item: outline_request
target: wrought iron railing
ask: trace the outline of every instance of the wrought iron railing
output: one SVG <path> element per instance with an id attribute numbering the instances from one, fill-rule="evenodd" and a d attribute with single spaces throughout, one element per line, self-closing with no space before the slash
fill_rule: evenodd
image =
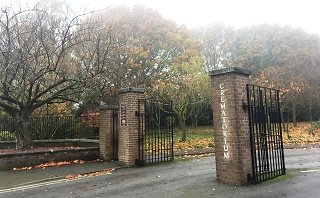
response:
<path id="1" fill-rule="evenodd" d="M 76 118 L 72 116 L 46 116 L 42 117 L 33 117 L 30 119 L 32 140 L 37 140 L 63 139 L 89 139 L 98 138 L 98 128 L 96 124 L 90 122 L 83 118 Z M 15 132 L 15 128 L 14 119 L 11 117 L 2 117 L 0 120 L 0 141 L 7 141 L 16 139 Z"/>

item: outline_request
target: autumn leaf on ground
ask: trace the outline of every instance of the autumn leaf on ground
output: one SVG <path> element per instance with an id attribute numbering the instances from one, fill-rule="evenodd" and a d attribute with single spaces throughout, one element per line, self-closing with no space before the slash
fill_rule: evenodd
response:
<path id="1" fill-rule="evenodd" d="M 309 131 L 310 125 L 310 123 L 306 122 L 299 122 L 295 128 L 293 125 L 293 123 L 289 123 L 289 128 L 288 132 L 287 132 L 283 130 L 283 135 L 282 133 L 283 139 L 283 143 L 284 145 L 297 144 L 302 144 L 319 143 L 320 137 L 320 131 L 319 129 L 315 129 L 313 133 L 313 134 Z"/>
<path id="2" fill-rule="evenodd" d="M 87 161 L 81 160 L 72 160 L 74 161 L 69 161 L 53 162 L 45 163 L 33 166 L 24 167 L 20 168 L 13 168 L 12 170 L 16 171 L 19 170 L 29 170 L 39 168 L 44 169 L 48 167 L 59 166 L 74 164 L 82 164 L 86 162 Z"/>
<path id="3" fill-rule="evenodd" d="M 201 157 L 205 157 L 214 155 L 214 153 L 205 153 L 201 154 L 192 154 L 188 155 L 190 154 L 180 156 L 180 157 L 185 158 L 192 158 Z"/>
<path id="4" fill-rule="evenodd" d="M 13 168 L 14 172 L 16 170 L 30 170 L 34 167 L 31 166 L 27 166 L 29 167 L 16 168 Z"/>
<path id="5" fill-rule="evenodd" d="M 64 177 L 67 179 L 76 179 L 82 177 L 82 175 L 78 174 L 74 174 L 72 175 L 68 175 Z"/>
<path id="6" fill-rule="evenodd" d="M 104 170 L 92 173 L 91 173 L 86 176 L 92 177 L 104 174 L 112 174 L 112 172 L 116 169 L 108 169 Z"/>

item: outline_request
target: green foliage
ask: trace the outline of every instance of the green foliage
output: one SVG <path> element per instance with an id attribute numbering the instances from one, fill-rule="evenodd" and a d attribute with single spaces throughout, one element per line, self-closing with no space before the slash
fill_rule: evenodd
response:
<path id="1" fill-rule="evenodd" d="M 201 148 L 207 148 L 214 147 L 214 138 L 213 127 L 211 126 L 203 126 L 201 127 L 187 127 L 186 130 L 187 136 L 187 140 L 182 142 L 181 139 L 181 131 L 179 128 L 175 128 L 174 131 L 174 149 L 177 150 Z"/>
<path id="2" fill-rule="evenodd" d="M 317 122 L 312 122 L 312 125 L 314 129 L 320 128 L 320 121 L 315 121 Z"/>
<path id="3" fill-rule="evenodd" d="M 0 141 L 8 141 L 15 140 L 16 138 L 16 137 L 13 130 L 13 119 L 7 116 L 6 115 L 5 113 L 1 113 L 0 120 Z"/>
<path id="4" fill-rule="evenodd" d="M 0 131 L 0 141 L 8 141 L 15 140 L 16 138 L 15 134 L 8 131 Z"/>
<path id="5" fill-rule="evenodd" d="M 310 127 L 309 125 L 308 131 L 309 129 L 309 133 L 314 133 L 314 130 L 318 129 L 319 127 L 320 129 L 320 121 L 314 121 L 316 122 L 312 122 L 311 125 Z"/>
<path id="6" fill-rule="evenodd" d="M 209 138 L 213 138 L 213 127 L 210 127 L 207 126 L 203 127 L 187 127 L 186 131 L 187 133 L 188 140 L 194 139 Z M 174 131 L 174 136 L 175 140 L 179 141 L 181 137 L 181 130 L 179 128 L 175 128 Z"/>
<path id="7" fill-rule="evenodd" d="M 175 123 L 175 117 L 171 116 L 169 116 L 165 118 L 165 120 L 166 124 L 171 126 L 175 126 L 176 121 Z"/>

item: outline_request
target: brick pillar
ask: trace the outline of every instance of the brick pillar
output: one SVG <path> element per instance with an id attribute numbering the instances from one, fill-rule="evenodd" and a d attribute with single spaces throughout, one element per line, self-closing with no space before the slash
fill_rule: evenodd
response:
<path id="1" fill-rule="evenodd" d="M 246 84 L 250 83 L 249 82 L 250 71 L 240 68 L 232 67 L 212 71 L 210 72 L 212 88 L 212 102 L 214 125 L 214 130 L 216 158 L 216 172 L 217 180 L 222 183 L 231 184 L 244 185 L 248 183 L 248 174 L 252 175 L 252 168 L 250 144 L 249 124 L 247 111 L 243 109 L 243 102 L 247 102 Z"/>
<path id="2" fill-rule="evenodd" d="M 138 118 L 136 115 L 136 111 L 138 111 L 138 100 L 141 99 L 141 100 L 145 99 L 144 93 L 144 89 L 134 88 L 128 88 L 124 89 L 118 90 L 119 96 L 119 150 L 119 161 L 124 163 L 129 166 L 134 165 L 136 160 L 138 159 Z"/>
<path id="3" fill-rule="evenodd" d="M 114 157 L 114 152 L 116 153 L 118 152 L 113 150 L 116 149 L 117 147 L 115 144 L 115 148 L 114 146 L 114 139 L 113 134 L 114 136 L 113 127 L 113 111 L 117 110 L 120 108 L 118 106 L 114 106 L 104 105 L 99 107 L 99 142 L 100 154 L 100 158 L 104 160 L 113 160 L 115 156 Z"/>

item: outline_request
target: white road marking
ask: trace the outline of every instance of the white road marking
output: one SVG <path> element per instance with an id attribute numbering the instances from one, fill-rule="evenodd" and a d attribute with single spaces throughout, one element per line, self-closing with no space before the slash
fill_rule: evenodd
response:
<path id="1" fill-rule="evenodd" d="M 78 177 L 67 179 L 59 179 L 51 181 L 44 182 L 27 185 L 16 187 L 0 190 L 0 194 L 2 193 L 19 191 L 22 190 L 22 191 L 25 190 L 34 188 L 39 187 L 51 185 L 60 183 L 73 181 L 80 180 L 85 178 L 101 176 L 106 175 L 113 174 L 110 172 L 104 172 L 102 171 L 98 174 L 93 174 L 75 175 Z M 110 169 L 110 171 L 116 170 L 114 169 Z"/>
<path id="2" fill-rule="evenodd" d="M 319 169 L 318 169 L 316 170 L 312 170 L 300 171 L 303 173 L 318 172 L 320 171 Z"/>
<path id="3" fill-rule="evenodd" d="M 61 179 L 52 181 L 44 182 L 33 184 L 27 185 L 16 187 L 0 190 L 0 194 L 3 193 L 9 192 L 13 192 L 17 191 L 30 189 L 38 187 L 46 186 L 60 183 L 67 182 L 71 181 L 78 180 L 85 178 L 86 177 L 78 177 L 80 178 L 68 179 Z"/>

